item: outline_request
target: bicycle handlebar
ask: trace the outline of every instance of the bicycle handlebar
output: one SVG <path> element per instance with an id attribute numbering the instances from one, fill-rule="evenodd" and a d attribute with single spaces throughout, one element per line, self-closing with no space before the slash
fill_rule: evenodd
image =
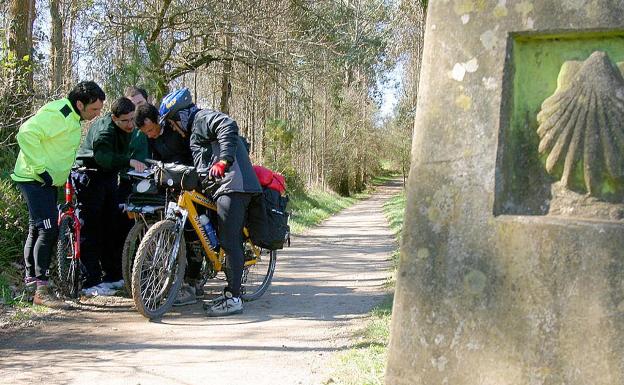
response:
<path id="1" fill-rule="evenodd" d="M 71 169 L 71 171 L 98 171 L 97 169 L 93 168 L 89 168 L 85 166 L 73 166 Z"/>

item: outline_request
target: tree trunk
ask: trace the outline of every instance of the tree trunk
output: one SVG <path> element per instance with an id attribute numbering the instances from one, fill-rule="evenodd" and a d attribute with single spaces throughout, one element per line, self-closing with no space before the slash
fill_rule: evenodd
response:
<path id="1" fill-rule="evenodd" d="M 226 60 L 223 64 L 223 69 L 221 83 L 221 90 L 220 111 L 229 114 L 229 101 L 231 94 L 231 86 L 230 77 L 232 70 L 232 60 Z M 232 43 L 231 36 L 228 32 L 225 37 L 225 42 L 228 52 L 230 52 L 232 48 Z"/>
<path id="2" fill-rule="evenodd" d="M 35 0 L 12 0 L 9 11 L 10 22 L 8 32 L 8 47 L 9 55 L 13 56 L 16 62 L 16 69 L 13 80 L 13 89 L 20 91 L 27 95 L 32 93 L 33 87 L 32 64 L 33 59 L 32 55 L 33 45 L 33 25 L 35 17 Z"/>
<path id="3" fill-rule="evenodd" d="M 60 12 L 59 6 L 60 0 L 50 0 L 51 32 L 51 41 L 50 52 L 51 68 L 50 87 L 52 94 L 58 94 L 63 87 L 64 59 L 63 34 L 63 21 Z"/>
<path id="4" fill-rule="evenodd" d="M 74 69 L 73 67 L 74 59 L 79 60 L 79 53 L 73 51 L 74 41 L 74 30 L 78 13 L 78 7 L 75 0 L 71 0 L 67 6 L 68 13 L 68 17 L 65 21 L 66 33 L 66 37 L 64 47 L 64 64 L 63 77 L 62 81 L 65 86 L 74 83 Z"/>

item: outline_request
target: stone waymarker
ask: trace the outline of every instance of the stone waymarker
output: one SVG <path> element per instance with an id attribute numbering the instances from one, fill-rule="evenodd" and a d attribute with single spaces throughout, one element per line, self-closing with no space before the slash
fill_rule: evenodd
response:
<path id="1" fill-rule="evenodd" d="M 401 260 L 395 299 L 390 350 L 386 379 L 387 384 L 432 385 L 537 385 L 624 384 L 624 209 L 624 82 L 621 70 L 624 59 L 624 2 L 600 0 L 534 1 L 438 0 L 429 2 L 425 42 Z"/>

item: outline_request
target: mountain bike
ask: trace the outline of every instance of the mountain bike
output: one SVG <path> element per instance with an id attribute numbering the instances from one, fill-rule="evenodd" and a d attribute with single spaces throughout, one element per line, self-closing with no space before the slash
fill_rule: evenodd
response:
<path id="1" fill-rule="evenodd" d="M 81 287 L 82 275 L 80 257 L 80 236 L 81 224 L 75 194 L 75 188 L 70 175 L 65 184 L 65 202 L 59 208 L 58 224 L 59 232 L 57 243 L 56 260 L 58 276 L 58 280 L 57 285 L 62 294 L 74 299 L 78 297 Z M 76 168 L 71 171 L 89 171 L 85 168 Z"/>
<path id="2" fill-rule="evenodd" d="M 135 305 L 140 314 L 150 319 L 160 317 L 170 309 L 182 284 L 186 266 L 186 243 L 184 237 L 185 224 L 190 223 L 197 238 L 197 247 L 190 245 L 196 252 L 201 251 L 208 266 L 209 278 L 215 278 L 220 271 L 227 274 L 226 257 L 222 249 L 213 250 L 199 220 L 200 213 L 209 216 L 217 210 L 215 203 L 205 195 L 197 191 L 197 185 L 181 186 L 177 202 L 168 202 L 165 219 L 154 224 L 147 232 L 141 242 L 135 258 L 132 276 L 132 294 Z M 276 251 L 259 248 L 250 240 L 248 230 L 243 228 L 243 246 L 245 258 L 241 289 L 241 296 L 246 302 L 261 297 L 270 285 L 276 265 Z M 169 179 L 162 185 L 177 186 L 179 182 Z M 191 174 L 197 172 L 188 166 L 184 173 Z M 166 167 L 161 164 L 156 167 Z M 178 179 L 184 180 L 184 175 Z"/>

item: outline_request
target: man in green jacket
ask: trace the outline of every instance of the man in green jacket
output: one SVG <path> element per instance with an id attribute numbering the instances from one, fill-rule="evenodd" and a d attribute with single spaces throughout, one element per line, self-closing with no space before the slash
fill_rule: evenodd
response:
<path id="1" fill-rule="evenodd" d="M 84 294 L 91 296 L 98 295 L 113 295 L 115 290 L 123 286 L 121 266 L 121 256 L 116 247 L 116 235 L 115 216 L 118 211 L 116 200 L 119 171 L 124 170 L 129 166 L 140 172 L 146 168 L 145 164 L 131 156 L 132 152 L 129 146 L 134 125 L 134 105 L 129 99 L 122 97 L 113 102 L 110 112 L 92 124 L 78 152 L 76 164 L 85 167 L 86 170 L 72 171 L 71 176 L 76 188 L 77 199 L 83 225 L 81 229 L 81 261 L 85 269 Z"/>
<path id="2" fill-rule="evenodd" d="M 127 213 L 121 209 L 118 209 L 116 214 L 115 237 L 116 248 L 115 255 L 122 255 L 126 239 L 129 232 L 135 223 L 134 219 L 129 218 Z M 133 128 L 129 145 L 131 158 L 144 162 L 149 156 L 148 138 L 136 127 Z M 128 199 L 132 192 L 133 182 L 127 174 L 130 168 L 126 167 L 125 169 L 120 170 L 119 181 L 116 197 L 116 206 L 122 207 L 128 203 Z M 130 86 L 125 89 L 124 96 L 133 102 L 137 110 L 139 106 L 146 104 L 148 96 L 146 90 L 135 86 Z"/>
<path id="3" fill-rule="evenodd" d="M 66 181 L 75 158 L 81 136 L 81 121 L 94 119 L 101 111 L 106 95 L 96 83 L 89 81 L 77 83 L 66 98 L 54 101 L 45 105 L 33 116 L 21 125 L 16 138 L 20 149 L 12 177 L 24 196 L 29 212 L 29 232 L 24 246 L 25 274 L 25 282 L 28 287 L 37 286 L 33 300 L 34 304 L 58 308 L 68 307 L 65 303 L 56 299 L 48 289 L 49 269 L 52 249 L 58 237 L 57 186 L 62 186 Z"/>

